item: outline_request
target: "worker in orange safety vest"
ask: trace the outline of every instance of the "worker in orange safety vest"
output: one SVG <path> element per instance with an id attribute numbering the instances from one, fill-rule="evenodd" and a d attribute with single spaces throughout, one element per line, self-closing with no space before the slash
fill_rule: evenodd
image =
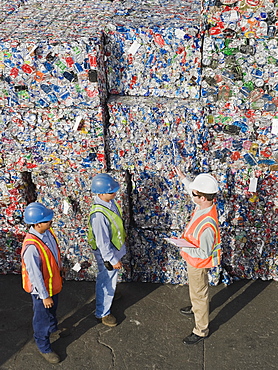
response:
<path id="1" fill-rule="evenodd" d="M 209 268 L 219 265 L 221 256 L 220 236 L 217 211 L 214 201 L 215 196 L 218 191 L 218 184 L 216 180 L 212 175 L 205 173 L 199 174 L 192 182 L 183 174 L 179 168 L 175 168 L 175 171 L 186 188 L 196 206 L 192 216 L 181 237 L 185 239 L 193 247 L 182 247 L 180 254 L 187 264 L 187 268 L 191 305 L 180 309 L 180 313 L 186 315 L 190 315 L 194 314 L 195 326 L 191 334 L 182 341 L 186 344 L 195 344 L 209 336 L 209 306 L 208 283 L 208 272 Z"/>
<path id="2" fill-rule="evenodd" d="M 58 295 L 62 288 L 61 265 L 61 259 L 57 239 L 51 227 L 54 214 L 52 210 L 47 208 L 42 204 L 38 202 L 33 202 L 28 205 L 24 212 L 24 222 L 32 225 L 24 240 L 21 253 L 22 261 L 22 280 L 24 290 L 31 294 L 33 302 L 33 319 L 34 339 L 41 355 L 50 363 L 56 363 L 60 362 L 59 356 L 51 349 L 50 340 L 50 334 L 58 331 L 56 313 L 58 302 Z"/>

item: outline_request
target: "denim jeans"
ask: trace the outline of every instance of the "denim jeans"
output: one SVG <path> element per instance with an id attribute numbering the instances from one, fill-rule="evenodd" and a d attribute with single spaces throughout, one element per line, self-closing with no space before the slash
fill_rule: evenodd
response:
<path id="1" fill-rule="evenodd" d="M 105 266 L 102 258 L 98 250 L 94 254 L 97 262 L 98 268 L 98 272 L 96 280 L 96 310 L 95 317 L 100 318 L 106 316 L 110 314 L 110 310 L 113 300 L 117 282 L 118 274 L 118 270 L 108 271 Z"/>
<path id="2" fill-rule="evenodd" d="M 55 305 L 51 308 L 45 308 L 42 299 L 38 299 L 38 295 L 31 294 L 33 302 L 33 322 L 34 338 L 37 346 L 41 353 L 47 353 L 51 352 L 50 340 L 49 338 L 51 333 L 58 330 L 57 323 L 56 313 L 58 302 L 58 294 L 51 296 Z"/>

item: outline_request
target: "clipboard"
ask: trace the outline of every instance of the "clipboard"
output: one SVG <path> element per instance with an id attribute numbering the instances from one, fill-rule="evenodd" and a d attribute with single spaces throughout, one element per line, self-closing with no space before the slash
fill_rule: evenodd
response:
<path id="1" fill-rule="evenodd" d="M 182 238 L 162 238 L 166 241 L 171 244 L 180 248 L 195 248 L 197 247 L 186 240 Z"/>

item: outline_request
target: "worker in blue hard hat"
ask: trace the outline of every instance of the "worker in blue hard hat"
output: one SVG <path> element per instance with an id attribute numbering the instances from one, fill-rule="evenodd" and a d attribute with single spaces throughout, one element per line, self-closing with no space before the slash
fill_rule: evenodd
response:
<path id="1" fill-rule="evenodd" d="M 89 216 L 88 231 L 88 241 L 91 246 L 98 265 L 98 272 L 96 280 L 96 318 L 105 325 L 112 327 L 117 326 L 117 321 L 110 311 L 115 293 L 118 274 L 118 270 L 122 268 L 121 258 L 125 255 L 126 251 L 125 240 L 126 234 L 124 228 L 122 217 L 122 211 L 120 205 L 115 201 L 116 193 L 120 187 L 119 183 L 112 178 L 109 174 L 102 173 L 94 176 L 91 187 L 91 191 L 96 194 Z"/>
<path id="2" fill-rule="evenodd" d="M 60 252 L 57 239 L 51 226 L 54 215 L 54 211 L 37 202 L 32 202 L 26 208 L 24 212 L 24 222 L 31 225 L 30 229 L 24 239 L 21 253 L 22 261 L 22 278 L 24 290 L 31 294 L 33 302 L 33 321 L 34 339 L 41 355 L 50 363 L 56 363 L 60 362 L 59 356 L 51 349 L 50 340 L 50 334 L 58 331 L 56 313 L 58 302 L 58 295 L 62 288 L 61 267 L 61 261 Z"/>

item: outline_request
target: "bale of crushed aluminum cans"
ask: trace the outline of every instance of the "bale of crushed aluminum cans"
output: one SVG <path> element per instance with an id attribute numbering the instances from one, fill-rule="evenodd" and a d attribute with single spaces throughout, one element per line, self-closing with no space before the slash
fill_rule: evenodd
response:
<path id="1" fill-rule="evenodd" d="M 278 232 L 277 216 L 278 212 L 277 183 L 278 158 L 277 143 L 277 119 L 274 113 L 265 111 L 230 109 L 211 109 L 206 112 L 206 123 L 210 132 L 208 145 L 214 149 L 211 153 L 211 170 L 215 173 L 226 174 L 221 178 L 222 190 L 218 197 L 223 253 L 223 262 L 231 276 L 248 278 L 277 279 L 277 273 L 278 269 L 276 251 Z"/>
<path id="2" fill-rule="evenodd" d="M 223 108 L 235 107 L 241 109 L 253 109 L 276 112 L 278 104 L 277 71 L 278 46 L 276 38 L 277 32 L 277 6 L 275 1 L 263 0 L 244 0 L 240 1 L 228 0 L 216 1 L 207 1 L 204 5 L 206 10 L 204 14 L 207 26 L 204 38 L 202 61 L 203 74 L 201 94 L 204 105 Z"/>
<path id="3" fill-rule="evenodd" d="M 190 98 L 195 99 L 199 98 L 201 50 L 201 1 L 170 1 L 148 2 L 129 1 L 123 4 L 123 8 L 116 7 L 114 16 L 109 24 L 105 27 L 106 59 L 108 86 L 109 92 L 114 94 L 144 96 Z"/>
<path id="4" fill-rule="evenodd" d="M 2 110 L 0 122 L 2 162 L 1 187 L 1 200 L 5 205 L 1 220 L 3 230 L 9 230 L 11 224 L 19 230 L 20 242 L 26 229 L 22 219 L 22 212 L 26 205 L 33 201 L 40 201 L 49 207 L 55 209 L 55 221 L 61 241 L 62 252 L 66 252 L 69 245 L 75 244 L 75 256 L 67 259 L 71 261 L 80 261 L 82 254 L 77 252 L 88 247 L 85 236 L 87 223 L 86 218 L 91 200 L 90 187 L 92 175 L 106 168 L 103 127 L 103 112 L 99 108 L 95 109 L 80 110 L 76 109 L 24 110 L 6 108 Z M 14 260 L 18 272 L 19 257 L 17 253 Z M 5 250 L 5 239 L 0 246 Z"/>
<path id="5" fill-rule="evenodd" d="M 204 36 L 204 50 L 202 62 L 203 68 L 203 76 L 201 90 L 202 101 L 207 105 L 212 107 L 227 108 L 231 107 L 238 108 L 242 110 L 249 109 L 273 112 L 277 112 L 278 100 L 277 69 L 276 66 L 278 58 L 278 47 L 277 40 L 273 38 L 253 39 L 238 37 L 224 38 Z"/>
<path id="6" fill-rule="evenodd" d="M 5 18 L 14 12 L 22 5 L 25 0 L 2 0 L 0 4 L 0 25 L 5 19 Z"/>
<path id="7" fill-rule="evenodd" d="M 132 198 L 132 212 L 137 227 L 163 228 L 170 228 L 177 229 L 184 225 L 184 213 L 189 201 L 180 196 L 181 186 L 174 173 L 174 166 L 178 165 L 185 159 L 191 159 L 192 167 L 200 165 L 195 161 L 199 160 L 206 162 L 206 149 L 201 145 L 205 131 L 202 121 L 202 112 L 196 103 L 179 99 L 132 97 L 125 97 L 113 96 L 108 100 L 109 118 L 108 138 L 110 157 L 110 166 L 115 169 L 128 169 L 132 176 L 133 183 Z"/>
<path id="8" fill-rule="evenodd" d="M 67 3 L 57 1 L 45 2 L 43 6 L 37 2 L 20 6 L 16 12 L 7 15 L 0 25 L 1 29 L 0 44 L 0 106 L 47 108 L 67 107 L 71 106 L 86 108 L 102 104 L 106 98 L 106 77 L 104 69 L 104 60 L 102 32 L 103 25 L 109 17 L 108 6 L 108 1 L 89 2 L 85 4 L 75 1 Z"/>
<path id="9" fill-rule="evenodd" d="M 134 227 L 130 229 L 128 238 L 129 242 L 132 247 L 129 250 L 130 265 L 132 280 L 134 281 L 158 283 L 187 284 L 188 282 L 186 265 L 180 256 L 179 249 L 171 245 L 163 239 L 172 236 L 178 236 L 177 231 L 167 229 L 141 228 Z M 220 275 L 223 268 L 217 267 L 215 268 L 211 268 L 209 272 L 209 281 L 211 285 L 217 285 L 220 280 Z"/>
<path id="10" fill-rule="evenodd" d="M 223 240 L 223 273 L 227 277 L 227 272 L 234 278 L 248 278 L 277 279 L 277 261 L 275 250 L 277 243 L 277 177 L 275 173 L 278 164 L 277 139 L 277 120 L 275 113 L 252 110 L 218 109 L 206 108 L 204 113 L 193 104 L 190 111 L 190 101 L 163 99 L 125 97 L 113 96 L 108 101 L 110 124 L 108 131 L 111 156 L 111 166 L 118 169 L 123 168 L 128 169 L 132 175 L 133 186 L 131 195 L 133 223 L 144 234 L 146 229 L 153 233 L 163 230 L 170 236 L 174 233 L 179 236 L 192 210 L 192 204 L 183 192 L 182 187 L 172 173 L 173 165 L 178 164 L 183 168 L 186 161 L 185 172 L 212 171 L 220 183 L 220 191 L 217 204 L 220 218 L 221 233 Z M 154 273 L 143 273 L 147 266 L 156 266 L 157 276 L 154 281 L 164 281 L 165 275 L 161 267 L 166 257 L 164 250 L 159 248 L 158 240 L 153 238 L 142 239 L 146 241 L 139 248 L 133 243 L 133 263 L 136 268 L 137 279 L 150 280 Z M 161 253 L 158 266 L 154 260 L 153 248 L 158 248 Z M 242 227 L 246 229 L 243 234 L 250 237 L 243 239 L 238 237 L 239 231 Z M 219 274 L 212 273 L 211 283 L 215 283 Z M 144 262 L 140 263 L 142 257 Z"/>
<path id="11" fill-rule="evenodd" d="M 100 34 L 95 40 L 89 38 L 76 41 L 61 41 L 51 40 L 43 41 L 31 39 L 27 40 L 17 38 L 17 35 L 13 35 L 13 40 L 4 40 L 0 41 L 0 70 L 1 74 L 0 91 L 0 102 L 1 106 L 5 106 L 25 108 L 58 108 L 71 106 L 88 108 L 92 105 L 100 105 L 105 99 L 106 94 L 105 85 L 105 75 L 102 69 L 102 63 L 101 56 L 99 52 L 99 44 L 101 43 Z"/>

